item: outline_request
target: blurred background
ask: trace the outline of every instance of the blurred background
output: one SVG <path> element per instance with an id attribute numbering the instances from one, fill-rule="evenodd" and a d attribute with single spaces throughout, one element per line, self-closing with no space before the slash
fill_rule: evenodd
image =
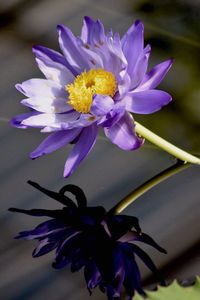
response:
<path id="1" fill-rule="evenodd" d="M 54 208 L 58 207 L 54 201 L 45 197 L 26 183 L 29 178 L 48 188 L 56 191 L 65 184 L 70 183 L 76 184 L 84 189 L 90 205 L 102 204 L 107 208 L 111 207 L 136 187 L 175 162 L 173 158 L 148 144 L 138 151 L 132 152 L 124 152 L 101 137 L 91 153 L 74 174 L 67 180 L 62 177 L 64 163 L 70 148 L 62 149 L 50 155 L 34 161 L 29 160 L 28 155 L 40 142 L 43 138 L 39 130 L 19 130 L 10 127 L 7 120 L 27 110 L 19 104 L 22 97 L 13 87 L 17 83 L 31 78 L 43 76 L 38 70 L 31 51 L 32 45 L 39 44 L 58 50 L 56 25 L 62 23 L 70 27 L 75 34 L 79 36 L 83 16 L 87 15 L 101 19 L 107 29 L 111 28 L 122 35 L 136 19 L 141 19 L 145 26 L 145 42 L 151 44 L 153 49 L 150 62 L 150 67 L 170 57 L 175 57 L 175 63 L 160 87 L 173 95 L 174 101 L 160 112 L 147 116 L 138 115 L 134 117 L 150 129 L 179 146 L 198 155 L 200 144 L 199 136 L 200 120 L 200 51 L 200 0 L 153 0 L 43 0 L 0 0 L 0 58 L 1 72 L 0 89 L 1 107 L 0 111 L 1 165 L 0 171 L 1 195 L 1 206 L 0 224 L 1 228 L 0 251 L 0 299 L 10 300 L 52 300 L 107 299 L 96 290 L 91 299 L 85 286 L 82 272 L 71 274 L 68 269 L 57 271 L 51 268 L 52 254 L 33 260 L 31 255 L 35 242 L 18 241 L 13 239 L 17 232 L 31 228 L 43 220 L 10 213 L 6 210 L 10 207 L 27 208 Z M 180 280 L 191 279 L 196 274 L 200 274 L 200 246 L 199 221 L 200 217 L 199 198 L 200 175 L 198 167 L 193 166 L 154 188 L 139 199 L 126 210 L 127 214 L 135 215 L 139 218 L 143 231 L 149 233 L 168 251 L 168 255 L 160 254 L 148 247 L 143 248 L 149 253 L 169 282 L 176 277 Z M 155 282 L 149 271 L 141 264 L 142 274 L 145 286 Z"/>

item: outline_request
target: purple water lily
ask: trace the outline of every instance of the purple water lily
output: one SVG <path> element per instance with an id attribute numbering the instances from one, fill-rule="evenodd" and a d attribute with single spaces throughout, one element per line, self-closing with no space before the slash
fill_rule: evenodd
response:
<path id="1" fill-rule="evenodd" d="M 52 266 L 57 269 L 63 268 L 67 265 L 71 265 L 71 271 L 74 272 L 84 268 L 84 273 L 87 286 L 89 293 L 93 289 L 98 286 L 102 292 L 106 293 L 109 300 L 121 299 L 122 288 L 125 287 L 127 294 L 131 300 L 135 290 L 144 295 L 141 283 L 140 272 L 134 256 L 138 256 L 155 275 L 160 282 L 164 283 L 156 267 L 150 257 L 137 245 L 137 241 L 145 243 L 153 247 L 163 253 L 167 253 L 149 235 L 142 233 L 137 218 L 132 216 L 122 215 L 114 215 L 110 212 L 106 212 L 103 207 L 87 207 L 87 201 L 83 192 L 79 187 L 72 185 L 66 185 L 57 193 L 46 189 L 33 182 L 28 181 L 30 184 L 50 197 L 58 201 L 64 205 L 63 209 L 52 210 L 40 209 L 34 209 L 28 210 L 13 208 L 8 210 L 23 213 L 33 216 L 46 216 L 52 218 L 40 224 L 33 230 L 20 232 L 16 238 L 18 239 L 37 240 L 39 243 L 33 252 L 33 257 L 39 257 L 55 249 L 55 257 Z M 74 194 L 77 204 L 64 194 L 67 192 Z"/>
<path id="2" fill-rule="evenodd" d="M 68 27 L 58 25 L 59 41 L 62 54 L 48 48 L 40 46 L 32 47 L 38 66 L 47 79 L 31 79 L 15 86 L 26 98 L 20 102 L 31 109 L 31 112 L 16 117 L 10 122 L 14 126 L 20 128 L 36 127 L 41 129 L 42 133 L 51 133 L 29 156 L 34 159 L 54 151 L 70 143 L 75 144 L 66 162 L 63 176 L 68 177 L 88 154 L 95 143 L 99 127 L 103 128 L 106 136 L 115 144 L 124 150 L 135 150 L 143 144 L 143 139 L 138 137 L 134 128 L 134 120 L 131 113 L 140 114 L 148 114 L 156 112 L 171 101 L 171 96 L 166 92 L 155 89 L 160 83 L 172 65 L 172 58 L 157 65 L 147 72 L 149 58 L 151 49 L 149 45 L 144 48 L 144 28 L 141 22 L 137 21 L 132 25 L 121 39 L 118 33 L 105 33 L 103 25 L 99 20 L 94 21 L 89 17 L 85 17 L 82 28 L 81 37 L 75 37 Z"/>

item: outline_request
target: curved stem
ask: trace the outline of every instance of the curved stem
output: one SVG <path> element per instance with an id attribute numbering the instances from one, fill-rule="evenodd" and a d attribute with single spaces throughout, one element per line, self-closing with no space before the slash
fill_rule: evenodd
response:
<path id="1" fill-rule="evenodd" d="M 198 157 L 194 156 L 179 148 L 170 143 L 164 139 L 160 137 L 154 133 L 137 122 L 135 122 L 136 126 L 135 129 L 137 134 L 144 138 L 153 144 L 154 144 L 165 151 L 169 153 L 178 159 L 181 160 L 186 163 L 190 163 L 200 165 L 200 160 Z"/>
<path id="2" fill-rule="evenodd" d="M 189 163 L 185 163 L 179 160 L 176 164 L 163 171 L 146 182 L 137 188 L 123 199 L 110 210 L 110 213 L 117 214 L 121 213 L 123 210 L 131 204 L 138 198 L 146 192 L 160 183 L 172 176 L 189 167 L 190 165 Z"/>

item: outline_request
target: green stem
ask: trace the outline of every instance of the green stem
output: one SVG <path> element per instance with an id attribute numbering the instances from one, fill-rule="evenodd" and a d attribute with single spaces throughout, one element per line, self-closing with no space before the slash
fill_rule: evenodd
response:
<path id="1" fill-rule="evenodd" d="M 137 188 L 123 199 L 116 205 L 111 209 L 110 213 L 118 214 L 120 213 L 127 207 L 131 204 L 138 198 L 146 192 L 160 183 L 172 176 L 189 167 L 190 165 L 189 163 L 185 163 L 179 160 L 176 164 L 163 171 Z"/>
<path id="2" fill-rule="evenodd" d="M 146 139 L 150 142 L 154 144 L 165 151 L 169 153 L 178 159 L 183 161 L 186 163 L 188 163 L 200 165 L 200 160 L 198 157 L 194 156 L 179 148 L 170 143 L 157 135 L 137 122 L 135 122 L 136 126 L 135 129 L 137 134 Z"/>

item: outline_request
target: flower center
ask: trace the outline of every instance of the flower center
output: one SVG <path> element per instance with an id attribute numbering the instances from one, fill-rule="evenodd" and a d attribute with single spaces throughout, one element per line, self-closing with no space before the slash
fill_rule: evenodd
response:
<path id="1" fill-rule="evenodd" d="M 116 91 L 117 84 L 115 76 L 110 72 L 106 71 L 103 69 L 90 69 L 92 70 L 82 72 L 81 74 L 77 76 L 72 84 L 69 84 L 65 87 L 69 95 L 67 103 L 71 105 L 75 110 L 81 113 L 88 113 L 92 104 L 93 95 L 98 94 L 107 95 L 113 97 Z"/>

